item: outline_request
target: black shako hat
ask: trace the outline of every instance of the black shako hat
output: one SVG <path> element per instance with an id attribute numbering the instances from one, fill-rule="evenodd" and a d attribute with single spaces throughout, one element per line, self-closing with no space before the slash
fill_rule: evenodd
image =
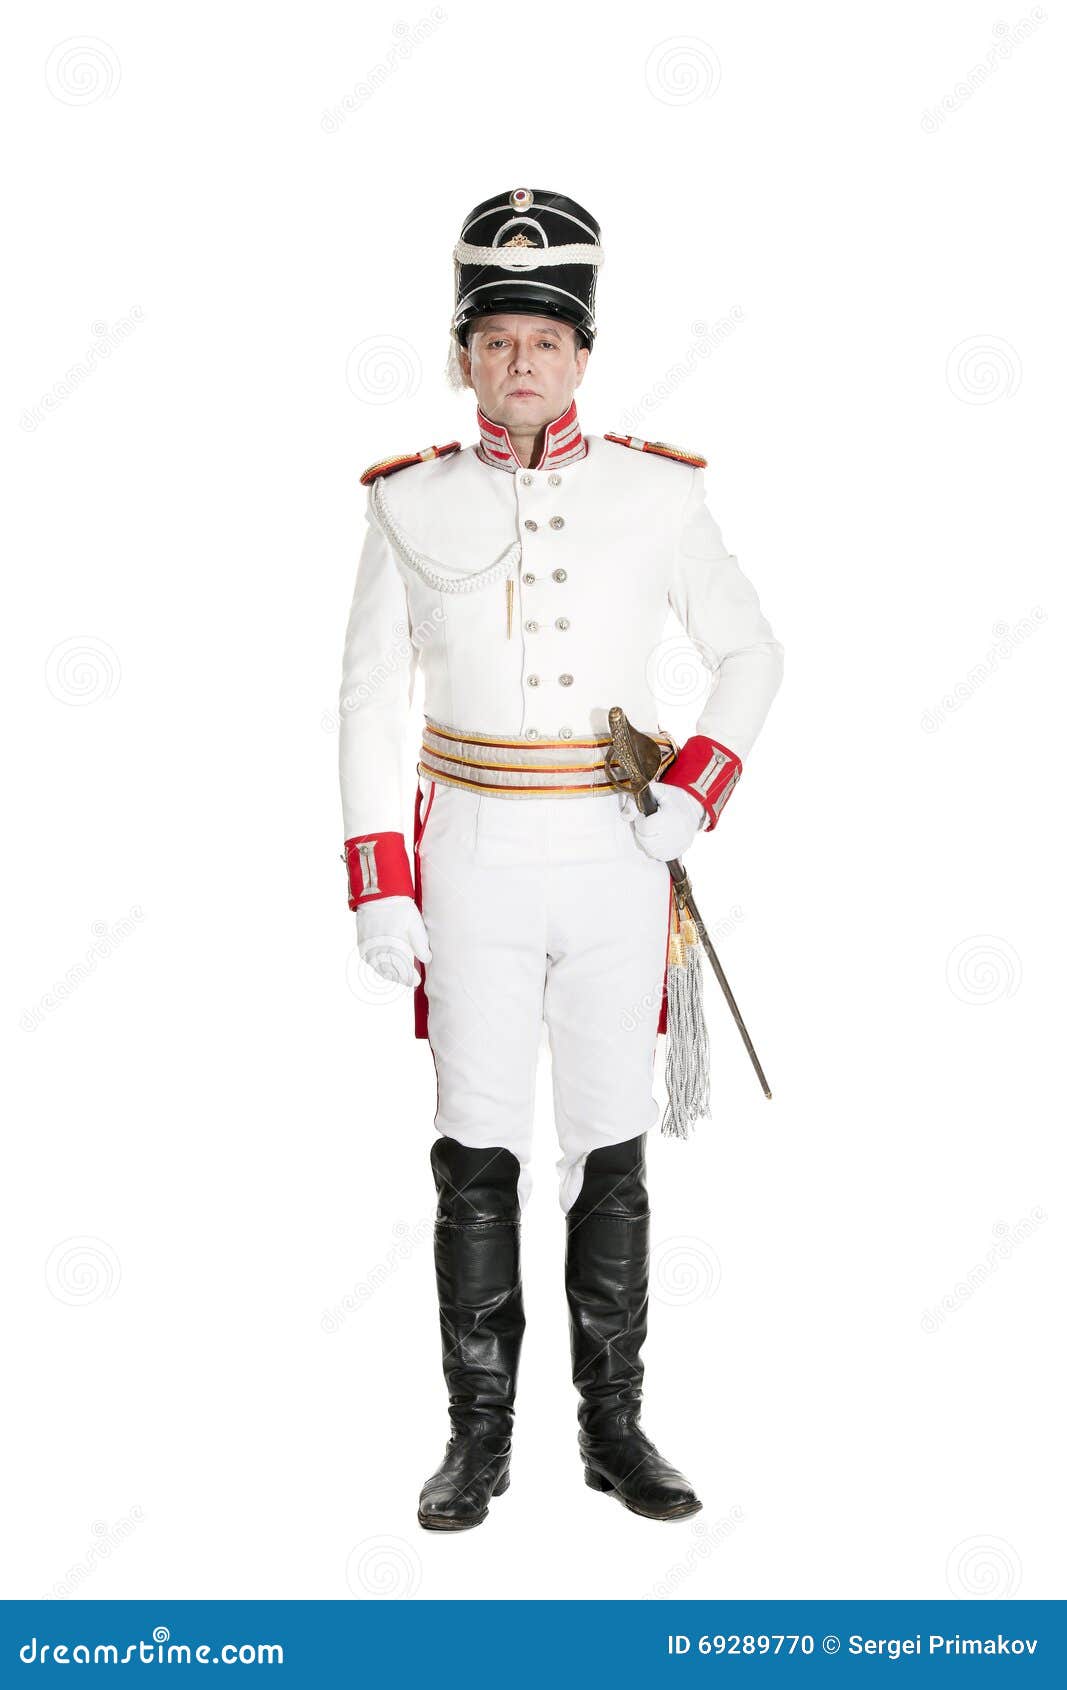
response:
<path id="1" fill-rule="evenodd" d="M 594 313 L 597 271 L 603 261 L 599 224 L 579 203 L 563 195 L 545 190 L 518 188 L 495 195 L 474 208 L 465 220 L 453 254 L 455 273 L 455 306 L 452 328 L 458 343 L 466 347 L 469 325 L 474 318 L 494 312 L 526 313 L 556 318 L 574 324 L 581 344 L 591 349 L 596 333 Z"/>

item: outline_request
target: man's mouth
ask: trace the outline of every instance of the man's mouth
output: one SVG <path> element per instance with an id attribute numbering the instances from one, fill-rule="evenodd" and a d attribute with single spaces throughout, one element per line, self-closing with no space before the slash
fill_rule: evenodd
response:
<path id="1" fill-rule="evenodd" d="M 539 396 L 534 390 L 526 389 L 511 390 L 508 397 L 532 397 Z"/>

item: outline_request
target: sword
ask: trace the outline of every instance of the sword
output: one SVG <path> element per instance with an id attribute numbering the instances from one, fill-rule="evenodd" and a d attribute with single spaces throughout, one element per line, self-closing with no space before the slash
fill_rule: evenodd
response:
<path id="1" fill-rule="evenodd" d="M 609 709 L 608 723 L 613 741 L 604 762 L 609 778 L 616 789 L 631 792 L 642 814 L 652 815 L 660 807 L 650 789 L 650 781 L 657 778 L 663 765 L 664 753 L 657 741 L 635 729 L 619 706 Z M 688 911 L 735 1022 L 765 1096 L 770 1100 L 772 1093 L 733 993 L 695 903 L 687 871 L 679 860 L 673 858 L 667 864 L 678 909 Z"/>

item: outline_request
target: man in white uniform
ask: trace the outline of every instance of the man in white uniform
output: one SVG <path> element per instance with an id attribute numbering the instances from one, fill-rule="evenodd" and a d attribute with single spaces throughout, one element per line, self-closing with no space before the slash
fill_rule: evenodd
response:
<path id="1" fill-rule="evenodd" d="M 554 193 L 520 188 L 488 199 L 469 215 L 456 248 L 452 359 L 478 399 L 476 444 L 435 446 L 366 470 L 368 524 L 348 627 L 341 694 L 341 780 L 349 886 L 361 954 L 386 977 L 414 985 L 416 1035 L 428 1038 L 437 1072 L 435 1261 L 452 1432 L 442 1462 L 421 1493 L 418 1520 L 430 1530 L 476 1526 L 509 1481 L 515 1384 L 524 1322 L 518 1232 L 528 1192 L 535 1077 L 542 1022 L 548 1023 L 562 1206 L 567 1218 L 565 1273 L 585 1480 L 648 1518 L 684 1518 L 702 1506 L 687 1480 L 660 1455 L 639 1424 L 650 1262 L 644 1136 L 657 1120 L 652 1069 L 667 1002 L 664 981 L 672 895 L 667 863 L 717 822 L 781 680 L 782 651 L 704 502 L 702 458 L 627 436 L 584 436 L 574 399 L 591 351 L 601 230 L 580 204 Z M 671 606 L 717 683 L 681 749 L 656 724 L 655 653 Z M 645 817 L 611 785 L 605 766 L 608 710 L 615 704 L 663 749 L 655 815 Z M 409 792 L 402 747 L 417 666 L 425 673 L 425 729 L 417 779 Z M 409 799 L 414 798 L 413 877 L 403 835 Z"/>

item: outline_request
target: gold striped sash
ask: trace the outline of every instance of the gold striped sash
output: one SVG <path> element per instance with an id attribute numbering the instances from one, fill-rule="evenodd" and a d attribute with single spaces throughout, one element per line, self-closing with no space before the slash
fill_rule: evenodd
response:
<path id="1" fill-rule="evenodd" d="M 418 773 L 444 784 L 511 797 L 573 797 L 614 791 L 605 766 L 606 748 L 611 744 L 611 734 L 538 740 L 457 730 L 426 717 Z M 652 736 L 664 751 L 661 769 L 677 755 L 677 747 L 669 735 L 657 731 Z"/>

